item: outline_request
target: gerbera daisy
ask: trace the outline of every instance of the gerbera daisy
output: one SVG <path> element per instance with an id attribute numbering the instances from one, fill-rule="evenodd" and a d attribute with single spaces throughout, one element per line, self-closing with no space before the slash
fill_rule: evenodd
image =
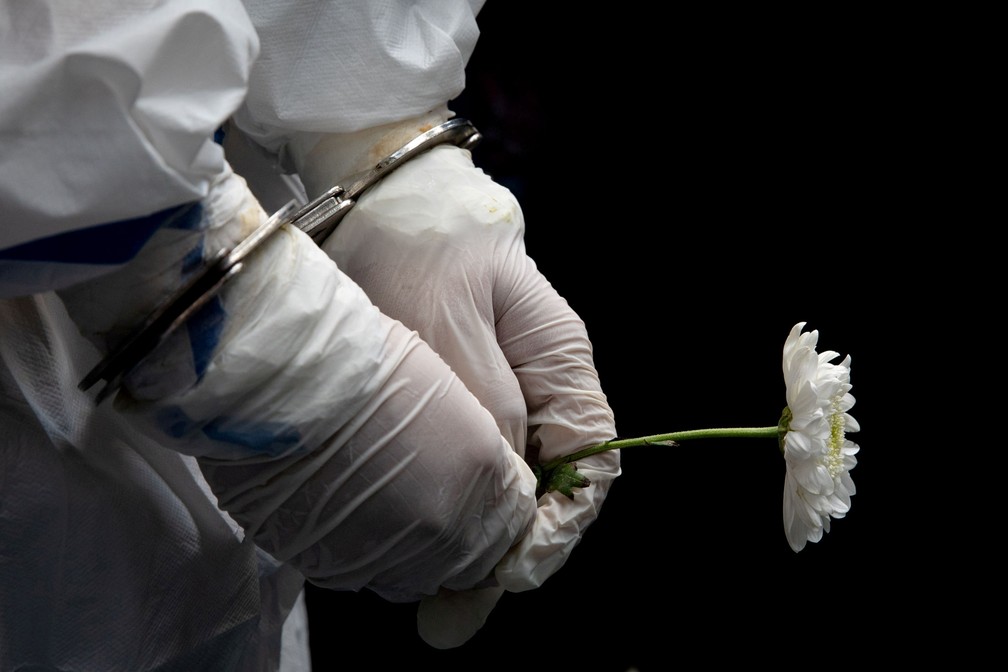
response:
<path id="1" fill-rule="evenodd" d="M 780 423 L 779 441 L 786 465 L 783 505 L 783 518 L 786 537 L 794 552 L 802 550 L 807 542 L 818 542 L 830 528 L 830 520 L 843 518 L 849 509 L 856 490 L 849 472 L 855 467 L 859 446 L 846 437 L 847 432 L 857 432 L 860 428 L 849 412 L 856 400 L 850 393 L 850 355 L 838 364 L 831 363 L 840 356 L 834 350 L 817 353 L 818 331 L 802 332 L 806 322 L 800 322 L 793 327 L 785 343 L 783 354 L 783 366 L 787 404 Z"/>

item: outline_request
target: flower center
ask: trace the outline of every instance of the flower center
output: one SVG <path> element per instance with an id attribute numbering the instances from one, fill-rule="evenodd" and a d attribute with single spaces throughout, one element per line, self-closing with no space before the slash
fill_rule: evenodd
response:
<path id="1" fill-rule="evenodd" d="M 845 442 L 845 414 L 840 410 L 843 394 L 838 394 L 831 399 L 831 404 L 833 412 L 828 419 L 830 434 L 828 442 L 828 453 L 826 457 L 826 465 L 831 475 L 835 477 L 842 472 L 843 465 L 842 454 L 842 448 Z"/>

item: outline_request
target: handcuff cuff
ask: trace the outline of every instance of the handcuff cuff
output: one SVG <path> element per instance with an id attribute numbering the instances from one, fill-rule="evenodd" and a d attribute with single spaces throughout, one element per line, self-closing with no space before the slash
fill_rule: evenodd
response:
<path id="1" fill-rule="evenodd" d="M 203 270 L 157 307 L 144 322 L 87 373 L 77 386 L 85 392 L 101 380 L 107 381 L 97 394 L 95 403 L 99 404 L 118 390 L 126 374 L 151 353 L 191 316 L 221 291 L 224 285 L 244 268 L 244 262 L 281 227 L 289 224 L 298 228 L 321 246 L 361 196 L 384 177 L 409 160 L 436 146 L 449 143 L 464 149 L 473 149 L 483 137 L 467 119 L 454 118 L 421 134 L 365 171 L 346 180 L 348 186 L 337 185 L 300 208 L 296 200 L 291 200 L 251 234 L 232 248 L 220 250 Z"/>

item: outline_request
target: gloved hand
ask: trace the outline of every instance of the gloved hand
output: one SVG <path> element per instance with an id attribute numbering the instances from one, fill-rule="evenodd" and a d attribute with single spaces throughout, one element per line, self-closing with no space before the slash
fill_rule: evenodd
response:
<path id="1" fill-rule="evenodd" d="M 585 325 L 525 254 L 523 212 L 511 193 L 474 166 L 469 151 L 444 144 L 408 161 L 364 195 L 322 247 L 383 312 L 413 329 L 438 352 L 495 418 L 501 433 L 520 456 L 543 462 L 616 437 L 613 415 L 600 386 Z M 571 499 L 555 491 L 541 497 L 533 529 L 497 564 L 494 581 L 468 591 L 443 590 L 420 603 L 418 629 L 425 640 L 437 648 L 455 647 L 467 641 L 482 625 L 503 592 L 533 589 L 562 567 L 586 528 L 595 520 L 611 484 L 620 472 L 618 451 L 609 451 L 578 462 L 578 468 L 592 483 Z M 446 107 L 422 118 L 347 135 L 299 135 L 290 146 L 301 178 L 311 198 L 369 167 L 416 136 L 451 116 Z"/>
<path id="2" fill-rule="evenodd" d="M 318 585 L 347 590 L 369 588 L 391 601 L 414 601 L 445 586 L 464 590 L 486 577 L 505 552 L 530 528 L 535 514 L 534 475 L 503 439 L 492 417 L 437 354 L 413 332 L 382 313 L 306 234 L 285 226 L 249 257 L 238 276 L 127 376 L 114 407 L 165 446 L 196 457 L 220 504 L 242 527 L 246 536 L 281 561 L 287 561 Z M 212 184 L 209 196 L 160 229 L 134 260 L 116 272 L 60 292 L 70 317 L 102 352 L 110 348 L 217 250 L 243 239 L 268 218 L 240 178 L 227 170 Z"/>

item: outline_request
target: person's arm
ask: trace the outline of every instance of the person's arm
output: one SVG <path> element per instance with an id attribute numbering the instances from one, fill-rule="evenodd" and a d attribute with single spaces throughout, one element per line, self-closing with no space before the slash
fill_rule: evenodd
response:
<path id="1" fill-rule="evenodd" d="M 382 314 L 355 284 L 307 236 L 286 226 L 268 239 L 221 290 L 125 376 L 113 408 L 162 445 L 197 457 L 220 503 L 256 543 L 310 577 L 335 588 L 371 588 L 392 600 L 418 599 L 445 584 L 465 588 L 482 579 L 531 524 L 535 509 L 534 477 L 500 435 L 494 420 L 437 354 L 406 327 Z M 35 52 L 5 48 L 3 66 L 12 86 L 0 103 L 0 128 L 11 141 L 1 160 L 0 189 L 12 226 L 4 227 L 2 284 L 7 297 L 55 290 L 80 331 L 104 354 L 114 351 L 166 298 L 263 224 L 268 215 L 225 161 L 214 133 L 244 99 L 259 40 L 240 5 L 139 2 L 117 5 L 119 12 L 13 12 L 12 26 L 50 35 L 29 45 Z M 85 260 L 69 275 L 62 254 Z M 123 241 L 123 251 L 107 263 L 104 254 Z"/>
<path id="2" fill-rule="evenodd" d="M 393 601 L 416 600 L 443 585 L 469 587 L 486 576 L 506 550 L 524 534 L 534 511 L 534 477 L 501 437 L 492 418 L 438 356 L 417 335 L 379 311 L 359 288 L 302 231 L 284 226 L 250 257 L 240 273 L 125 377 L 115 407 L 174 450 L 196 456 L 221 505 L 261 547 L 317 583 L 338 589 L 371 589 Z M 168 278 L 181 278 L 195 253 L 233 246 L 267 219 L 241 178 L 226 173 L 198 205 L 200 216 L 194 231 L 161 229 L 136 259 L 117 272 L 59 292 L 72 318 L 102 351 L 112 349 L 156 296 L 149 288 L 169 286 Z"/>

